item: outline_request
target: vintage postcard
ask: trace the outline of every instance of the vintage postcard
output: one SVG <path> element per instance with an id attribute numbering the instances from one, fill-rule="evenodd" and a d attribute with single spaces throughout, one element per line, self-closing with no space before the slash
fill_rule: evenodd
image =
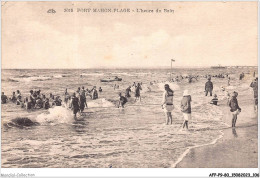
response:
<path id="1" fill-rule="evenodd" d="M 45 2 L 21 2 L 1 1 L 1 46 L 1 168 L 8 168 L 258 168 L 258 14 L 258 2 L 148 2 L 79 2 L 75 1 Z M 257 173 L 248 173 L 241 171 L 240 175 L 258 177 Z M 237 177 L 239 173 L 229 173 L 229 176 Z"/>

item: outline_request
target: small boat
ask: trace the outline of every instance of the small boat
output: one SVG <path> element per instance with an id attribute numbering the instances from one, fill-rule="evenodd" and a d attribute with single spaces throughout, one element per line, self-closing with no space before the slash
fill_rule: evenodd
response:
<path id="1" fill-rule="evenodd" d="M 113 78 L 103 79 L 99 80 L 102 82 L 109 82 L 118 81 L 122 81 L 122 78 L 118 78 L 117 76 Z"/>
<path id="2" fill-rule="evenodd" d="M 219 65 L 220 66 L 211 66 L 212 69 L 226 69 L 227 67 Z"/>

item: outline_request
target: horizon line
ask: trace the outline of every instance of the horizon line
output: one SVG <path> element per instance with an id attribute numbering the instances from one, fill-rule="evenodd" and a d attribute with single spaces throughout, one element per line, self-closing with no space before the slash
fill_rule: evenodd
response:
<path id="1" fill-rule="evenodd" d="M 172 69 L 189 68 L 208 68 L 215 67 L 215 66 L 175 66 L 171 68 L 172 67 L 168 67 L 164 66 L 166 67 L 102 67 L 84 68 L 1 68 L 1 70 L 37 70 L 42 69 L 46 70 L 47 69 L 53 70 L 57 69 L 56 70 L 72 69 L 76 70 L 75 69 L 83 70 L 81 69 Z M 231 65 L 229 66 L 220 66 L 223 67 L 258 67 L 258 65 Z"/>

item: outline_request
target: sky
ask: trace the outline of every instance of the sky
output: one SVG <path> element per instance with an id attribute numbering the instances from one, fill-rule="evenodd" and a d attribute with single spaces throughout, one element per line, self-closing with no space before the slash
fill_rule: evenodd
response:
<path id="1" fill-rule="evenodd" d="M 257 66 L 257 2 L 2 2 L 2 68 L 30 68 L 34 69 L 47 68 L 138 68 L 151 68 L 171 66 L 171 59 L 176 59 L 172 67 L 205 67 L 218 65 L 229 66 Z M 113 9 L 130 8 L 131 13 L 90 13 L 76 12 L 77 8 L 109 8 Z M 162 9 L 173 9 L 175 13 L 137 13 L 135 9 L 151 10 Z M 73 8 L 74 13 L 64 12 L 64 8 Z M 46 13 L 50 9 L 54 9 L 57 13 Z"/>

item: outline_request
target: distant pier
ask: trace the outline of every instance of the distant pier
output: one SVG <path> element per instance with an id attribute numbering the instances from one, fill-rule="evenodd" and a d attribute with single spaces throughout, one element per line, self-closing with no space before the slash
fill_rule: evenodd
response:
<path id="1" fill-rule="evenodd" d="M 224 66 L 227 68 L 258 68 L 258 66 Z"/>

